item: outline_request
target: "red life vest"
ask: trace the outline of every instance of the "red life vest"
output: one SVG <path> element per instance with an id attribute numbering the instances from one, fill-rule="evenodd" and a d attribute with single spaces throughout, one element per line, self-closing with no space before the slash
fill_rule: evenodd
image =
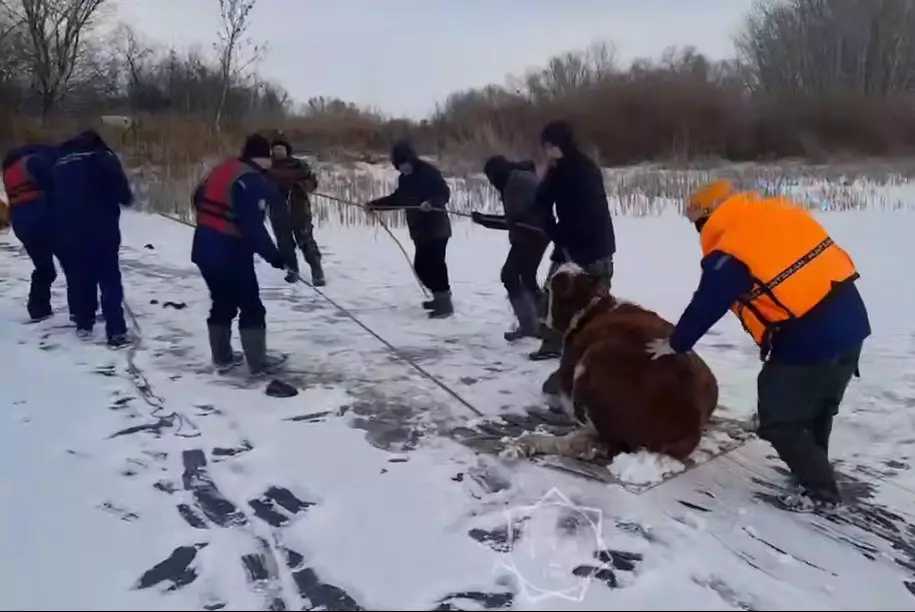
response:
<path id="1" fill-rule="evenodd" d="M 222 163 L 212 170 L 204 180 L 202 187 L 201 198 L 196 207 L 196 220 L 197 226 L 211 229 L 219 233 L 236 238 L 242 238 L 241 229 L 237 222 L 232 203 L 232 191 L 237 179 L 256 170 L 247 164 L 238 160 L 232 159 Z"/>
<path id="2" fill-rule="evenodd" d="M 41 198 L 43 194 L 28 172 L 26 165 L 30 155 L 25 155 L 8 167 L 3 173 L 3 181 L 9 202 L 11 207 Z"/>

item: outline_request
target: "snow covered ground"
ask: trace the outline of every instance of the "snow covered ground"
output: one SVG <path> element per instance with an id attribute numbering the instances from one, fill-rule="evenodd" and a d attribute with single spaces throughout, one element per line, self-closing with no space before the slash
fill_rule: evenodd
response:
<path id="1" fill-rule="evenodd" d="M 29 263 L 12 234 L 0 237 L 0 384 L 6 399 L 0 426 L 0 608 L 139 609 L 705 609 L 914 609 L 915 592 L 915 472 L 911 468 L 915 438 L 915 286 L 908 280 L 915 255 L 915 213 L 880 214 L 866 211 L 823 215 L 824 222 L 857 261 L 875 332 L 865 349 L 860 378 L 853 381 L 837 425 L 833 447 L 847 487 L 861 503 L 836 520 L 786 513 L 765 503 L 765 495 L 786 480 L 768 446 L 756 440 L 641 494 L 531 464 L 474 452 L 449 432 L 542 404 L 538 388 L 554 364 L 530 363 L 524 356 L 535 344 L 507 346 L 500 335 L 512 323 L 497 273 L 507 248 L 505 236 L 457 220 L 449 255 L 457 316 L 429 322 L 418 304 L 423 298 L 405 261 L 389 237 L 378 229 L 324 223 L 318 228 L 329 284 L 322 292 L 455 391 L 487 419 L 483 419 L 408 366 L 332 304 L 305 285 L 287 285 L 279 272 L 259 263 L 272 349 L 291 354 L 287 379 L 300 390 L 296 398 L 274 399 L 240 376 L 220 377 L 207 371 L 205 286 L 189 260 L 191 229 L 152 215 L 128 212 L 122 219 L 125 296 L 143 337 L 135 352 L 106 350 L 100 325 L 95 344 L 76 340 L 66 318 L 62 280 L 54 289 L 58 315 L 40 324 L 25 324 Z M 698 275 L 699 246 L 694 230 L 673 213 L 652 217 L 618 217 L 615 292 L 675 320 L 690 296 Z M 725 415 L 747 419 L 755 403 L 756 350 L 730 317 L 703 340 L 699 350 L 719 376 Z M 651 479 L 650 458 L 623 460 L 616 472 Z"/>

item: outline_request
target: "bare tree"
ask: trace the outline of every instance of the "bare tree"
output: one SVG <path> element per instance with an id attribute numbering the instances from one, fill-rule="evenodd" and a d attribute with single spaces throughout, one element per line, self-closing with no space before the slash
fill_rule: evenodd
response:
<path id="1" fill-rule="evenodd" d="M 230 89 L 235 82 L 244 78 L 248 70 L 262 58 L 267 48 L 263 45 L 255 45 L 245 34 L 250 24 L 249 16 L 257 0 L 219 0 L 222 26 L 218 34 L 218 40 L 215 45 L 218 55 L 221 83 L 220 98 L 216 108 L 215 127 L 218 132 L 221 128 L 221 123 Z M 250 53 L 245 53 L 250 46 Z"/>
<path id="2" fill-rule="evenodd" d="M 107 0 L 0 0 L 0 4 L 12 15 L 24 24 L 28 44 L 27 57 L 40 101 L 42 117 L 47 117 L 64 94 L 71 82 L 84 50 L 84 37 L 94 24 L 94 19 Z"/>
<path id="3" fill-rule="evenodd" d="M 127 83 L 127 96 L 131 112 L 135 112 L 143 107 L 149 85 L 147 81 L 155 51 L 151 45 L 145 42 L 137 32 L 129 25 L 121 23 L 113 34 L 114 46 L 119 52 L 124 70 Z"/>
<path id="4" fill-rule="evenodd" d="M 743 30 L 735 42 L 745 64 L 752 69 L 755 88 L 763 93 L 797 95 L 826 95 L 838 91 L 850 92 L 866 96 L 883 95 L 915 89 L 915 0 L 771 0 L 767 2 L 758 1 Z"/>

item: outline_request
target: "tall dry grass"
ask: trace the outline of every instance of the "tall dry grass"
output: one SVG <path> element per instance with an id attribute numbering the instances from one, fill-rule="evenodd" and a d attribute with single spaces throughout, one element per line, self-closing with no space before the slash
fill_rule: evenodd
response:
<path id="1" fill-rule="evenodd" d="M 651 216 L 679 210 L 687 193 L 703 182 L 719 176 L 729 176 L 745 187 L 756 189 L 764 193 L 789 195 L 812 209 L 824 211 L 870 210 L 891 211 L 915 208 L 915 185 L 909 179 L 914 162 L 876 162 L 835 166 L 816 166 L 794 163 L 772 164 L 732 164 L 707 168 L 681 169 L 650 165 L 605 169 L 605 185 L 612 214 L 619 216 Z M 369 200 L 391 193 L 396 185 L 397 173 L 389 165 L 318 163 L 315 168 L 319 183 L 318 194 L 312 197 L 312 207 L 316 225 L 373 226 L 378 224 L 378 218 L 363 211 L 360 206 Z M 144 207 L 188 220 L 192 218 L 191 195 L 199 177 L 205 173 L 208 164 L 201 163 L 196 177 L 184 172 L 179 179 L 166 172 L 134 170 L 133 177 L 140 201 Z M 459 221 L 473 211 L 501 212 L 501 203 L 496 192 L 481 174 L 447 178 L 452 194 L 448 209 L 455 212 L 454 218 Z M 387 224 L 397 227 L 405 226 L 405 216 L 399 212 L 385 212 L 378 215 Z M 351 202 L 345 204 L 321 197 L 322 193 Z"/>

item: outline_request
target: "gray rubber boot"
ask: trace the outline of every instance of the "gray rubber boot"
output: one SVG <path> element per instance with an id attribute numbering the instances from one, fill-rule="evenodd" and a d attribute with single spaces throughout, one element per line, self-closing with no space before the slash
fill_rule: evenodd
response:
<path id="1" fill-rule="evenodd" d="M 512 342 L 526 337 L 535 338 L 539 338 L 540 336 L 538 309 L 536 304 L 532 298 L 526 293 L 522 293 L 518 295 L 510 297 L 509 300 L 519 324 L 517 329 L 505 333 L 504 336 L 507 341 Z"/>
<path id="2" fill-rule="evenodd" d="M 433 307 L 428 315 L 430 319 L 438 319 L 450 317 L 454 312 L 450 291 L 446 292 L 438 292 L 433 295 Z"/>
<path id="3" fill-rule="evenodd" d="M 241 343 L 250 373 L 254 375 L 267 374 L 282 366 L 288 358 L 283 355 L 268 355 L 266 347 L 266 328 L 248 328 L 240 330 Z"/>
<path id="4" fill-rule="evenodd" d="M 243 353 L 232 350 L 231 339 L 231 327 L 220 325 L 208 325 L 209 342 L 213 364 L 219 372 L 226 371 L 239 365 L 244 362 L 244 357 Z"/>
<path id="5" fill-rule="evenodd" d="M 326 285 L 326 281 L 321 262 L 317 261 L 310 264 L 312 284 L 317 287 L 321 287 Z"/>

